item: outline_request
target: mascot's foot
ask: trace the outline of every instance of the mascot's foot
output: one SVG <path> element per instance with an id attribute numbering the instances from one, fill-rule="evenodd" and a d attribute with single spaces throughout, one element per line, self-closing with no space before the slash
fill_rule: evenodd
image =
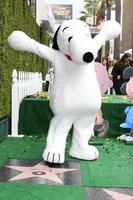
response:
<path id="1" fill-rule="evenodd" d="M 52 163 L 56 163 L 60 164 L 64 162 L 64 151 L 54 149 L 46 148 L 44 151 L 43 155 L 43 159 L 47 162 Z"/>
<path id="2" fill-rule="evenodd" d="M 75 158 L 86 160 L 94 160 L 98 158 L 99 154 L 98 149 L 97 151 L 96 147 L 89 145 L 88 144 L 88 148 L 84 149 L 80 149 L 76 147 L 71 147 L 70 152 L 69 150 L 69 155 Z"/>

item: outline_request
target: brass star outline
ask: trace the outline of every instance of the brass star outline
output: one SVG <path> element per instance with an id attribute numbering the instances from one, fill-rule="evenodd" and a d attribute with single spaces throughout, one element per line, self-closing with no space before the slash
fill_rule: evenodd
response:
<path id="1" fill-rule="evenodd" d="M 32 167 L 16 166 L 9 166 L 7 165 L 6 167 L 17 170 L 21 172 L 21 174 L 17 175 L 14 177 L 8 180 L 8 181 L 12 182 L 10 181 L 15 181 L 25 179 L 27 178 L 38 177 L 46 179 L 60 184 L 63 184 L 63 181 L 56 175 L 58 174 L 62 174 L 62 173 L 74 171 L 78 170 L 80 169 L 76 169 L 70 168 L 72 169 L 62 168 L 54 168 L 48 167 L 46 164 L 45 166 L 43 161 L 41 162 L 40 162 L 34 166 Z"/>

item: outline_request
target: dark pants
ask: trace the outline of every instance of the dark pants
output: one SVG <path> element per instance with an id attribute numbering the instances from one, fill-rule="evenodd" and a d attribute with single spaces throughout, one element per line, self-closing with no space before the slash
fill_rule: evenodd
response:
<path id="1" fill-rule="evenodd" d="M 123 84 L 121 80 L 117 80 L 113 81 L 113 87 L 115 91 L 116 94 L 118 95 L 122 95 L 121 91 L 120 90 L 121 85 Z"/>

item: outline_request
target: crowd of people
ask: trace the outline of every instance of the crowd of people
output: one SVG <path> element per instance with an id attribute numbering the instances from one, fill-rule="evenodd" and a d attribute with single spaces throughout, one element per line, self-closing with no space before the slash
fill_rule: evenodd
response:
<path id="1" fill-rule="evenodd" d="M 128 83 L 129 85 L 128 81 L 130 80 L 130 73 L 132 76 L 133 72 L 133 69 L 132 71 L 133 65 L 133 61 L 132 56 L 130 53 L 126 53 L 121 56 L 120 60 L 113 59 L 109 57 L 107 59 L 103 57 L 101 62 L 103 66 L 104 65 L 108 74 L 109 79 L 113 82 L 113 87 L 108 89 L 110 90 L 105 93 L 120 95 L 124 94 L 122 87 L 123 86 Z M 94 133 L 99 137 L 105 137 L 107 133 L 109 128 L 109 124 L 108 120 L 104 120 L 102 116 L 102 111 L 100 110 L 96 115 L 96 119 L 94 129 Z M 131 132 L 127 134 L 124 134 L 118 138 L 121 140 L 129 141 L 133 141 L 133 125 L 131 122 L 130 125 L 132 124 L 132 126 L 125 127 L 127 128 L 131 128 Z M 127 117 L 126 122 L 130 120 L 132 122 L 133 107 L 131 107 L 132 109 L 131 108 L 132 113 Z M 129 79 L 125 79 L 127 78 L 127 76 L 125 77 L 123 72 L 127 71 L 127 70 L 129 71 L 128 75 Z M 129 84 L 132 87 L 131 85 L 133 82 Z M 130 94 L 127 95 L 130 97 Z M 133 98 L 132 95 L 131 98 Z M 132 89 L 130 92 L 131 93 Z M 123 128 L 125 128 L 124 126 Z M 125 126 L 125 123 L 124 124 Z"/>
<path id="2" fill-rule="evenodd" d="M 126 53 L 120 58 L 121 59 L 117 61 L 116 59 L 107 58 L 106 60 L 106 58 L 102 58 L 102 64 L 106 67 L 109 78 L 113 81 L 113 86 L 114 87 L 110 88 L 110 94 L 122 95 L 120 88 L 121 88 L 122 84 L 128 81 L 129 80 L 124 79 L 123 74 L 124 70 L 128 67 L 131 66 L 132 68 L 133 64 L 133 60 L 132 57 L 130 53 Z"/>

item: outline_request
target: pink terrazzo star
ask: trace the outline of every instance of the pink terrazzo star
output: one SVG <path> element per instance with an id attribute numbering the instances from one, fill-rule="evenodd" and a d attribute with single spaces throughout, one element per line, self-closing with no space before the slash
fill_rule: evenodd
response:
<path id="1" fill-rule="evenodd" d="M 53 168 L 49 167 L 46 165 L 45 165 L 43 161 L 41 162 L 40 162 L 34 166 L 32 167 L 15 166 L 6 166 L 6 167 L 17 170 L 23 173 L 20 173 L 22 174 L 17 175 L 14 177 L 8 180 L 9 181 L 14 181 L 22 179 L 37 177 L 39 177 L 45 179 L 61 184 L 63 184 L 63 182 L 57 175 L 57 174 L 61 174 L 67 172 L 75 171 L 79 169 L 75 169 L 59 168 Z"/>
<path id="2" fill-rule="evenodd" d="M 114 200 L 133 200 L 133 196 L 128 195 L 117 192 L 111 190 L 105 189 L 103 189 L 106 193 L 113 197 Z"/>

